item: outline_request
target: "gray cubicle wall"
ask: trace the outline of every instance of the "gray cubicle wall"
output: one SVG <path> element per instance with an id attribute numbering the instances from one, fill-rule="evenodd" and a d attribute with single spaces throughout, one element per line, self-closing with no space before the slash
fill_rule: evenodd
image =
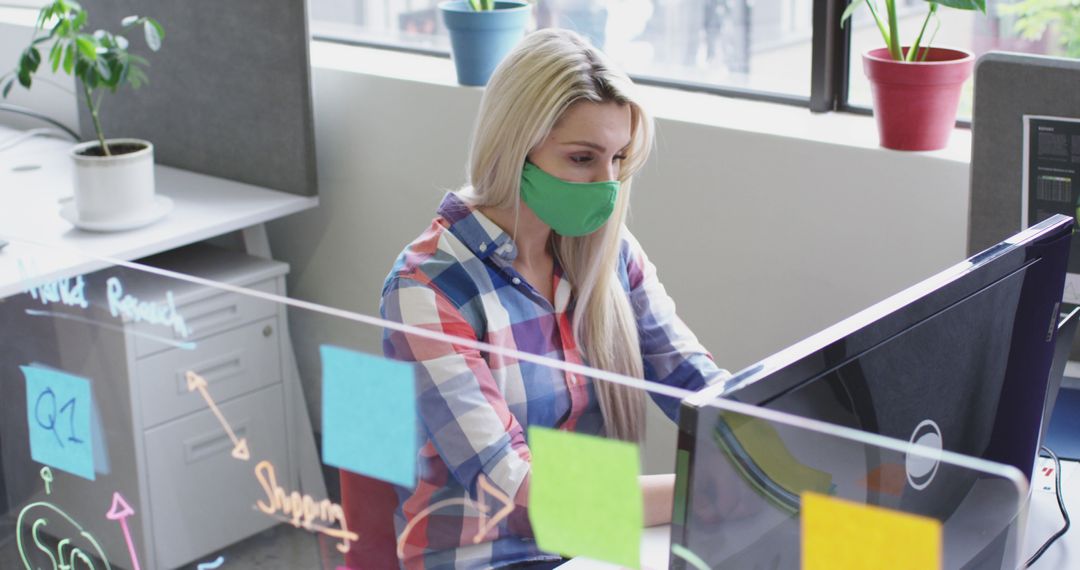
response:
<path id="1" fill-rule="evenodd" d="M 154 143 L 156 162 L 305 196 L 317 195 L 306 1 L 298 0 L 82 0 L 89 14 L 89 29 L 119 30 L 122 18 L 131 14 L 154 17 L 166 31 L 162 50 L 153 54 L 146 46 L 140 30 L 128 34 L 133 51 L 149 59 L 149 83 L 137 91 L 127 87 L 105 97 L 100 111 L 106 137 L 138 137 Z M 93 137 L 92 123 L 81 95 L 78 100 L 81 136 L 88 140 Z"/>
<path id="2" fill-rule="evenodd" d="M 1024 130 L 1023 119 L 1024 115 L 1038 115 L 1080 118 L 1080 60 L 998 52 L 991 52 L 980 58 L 976 66 L 971 171 L 970 216 L 967 251 L 970 256 L 1021 230 L 1022 207 Z"/>
<path id="3" fill-rule="evenodd" d="M 1080 60 L 1012 53 L 992 52 L 981 57 L 976 67 L 971 170 L 970 212 L 967 249 L 970 256 L 1021 230 L 1024 165 L 1024 115 L 1080 118 Z M 1080 361 L 1080 336 L 1073 344 L 1069 360 Z M 1080 255 L 1074 239 L 1070 268 Z"/>

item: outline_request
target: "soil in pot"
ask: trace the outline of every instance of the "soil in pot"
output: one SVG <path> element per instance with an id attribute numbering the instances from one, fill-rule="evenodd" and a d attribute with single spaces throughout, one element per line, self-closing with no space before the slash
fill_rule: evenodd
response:
<path id="1" fill-rule="evenodd" d="M 147 145 L 131 143 L 113 143 L 108 145 L 109 150 L 113 156 L 128 154 L 140 151 L 146 148 Z M 105 156 L 100 144 L 82 150 L 78 152 L 79 155 L 84 156 L 102 157 Z"/>

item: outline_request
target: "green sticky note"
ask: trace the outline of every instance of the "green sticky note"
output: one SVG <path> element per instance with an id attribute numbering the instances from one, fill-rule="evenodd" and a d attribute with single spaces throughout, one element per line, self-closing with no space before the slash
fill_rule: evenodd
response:
<path id="1" fill-rule="evenodd" d="M 643 524 L 643 500 L 638 480 L 639 470 L 638 447 L 629 443 L 545 428 L 530 427 L 528 441 L 532 456 L 529 502 L 529 515 L 539 547 L 543 550 L 569 556 L 583 556 L 632 568 L 640 567 L 640 547 Z"/>

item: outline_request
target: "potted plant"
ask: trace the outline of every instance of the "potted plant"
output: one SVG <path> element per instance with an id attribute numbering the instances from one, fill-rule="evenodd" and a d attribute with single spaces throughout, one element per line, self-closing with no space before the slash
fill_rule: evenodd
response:
<path id="1" fill-rule="evenodd" d="M 935 150 L 945 147 L 954 124 L 962 87 L 974 68 L 974 56 L 969 51 L 931 46 L 934 33 L 928 38 L 926 34 L 930 21 L 936 17 L 939 6 L 985 12 L 985 0 L 927 0 L 928 12 L 913 42 L 906 46 L 901 45 L 896 6 L 900 0 L 884 0 L 884 15 L 875 0 L 852 0 L 840 18 L 843 25 L 860 6 L 866 4 L 887 47 L 872 49 L 863 54 L 864 70 L 871 83 L 875 113 L 882 147 L 900 150 Z"/>
<path id="2" fill-rule="evenodd" d="M 92 120 L 97 139 L 75 145 L 70 152 L 75 164 L 74 203 L 65 206 L 60 214 L 80 228 L 96 230 L 119 230 L 142 226 L 162 218 L 172 206 L 166 197 L 156 197 L 154 192 L 153 145 L 148 141 L 137 139 L 105 139 L 98 113 L 105 91 L 114 92 L 124 84 L 138 89 L 147 79 L 142 67 L 148 65 L 145 59 L 128 51 L 129 41 L 123 35 L 101 30 L 85 32 L 88 13 L 74 0 L 56 0 L 40 10 L 31 44 L 22 52 L 16 69 L 0 79 L 3 97 L 7 96 L 16 81 L 25 88 L 31 88 L 33 76 L 46 60 L 54 73 L 60 70 L 76 78 L 77 97 L 84 101 Z M 154 19 L 132 15 L 121 21 L 123 32 L 141 28 L 147 46 L 153 51 L 159 50 L 165 33 Z"/>
<path id="3" fill-rule="evenodd" d="M 438 4 L 450 36 L 452 52 L 459 84 L 469 86 L 484 86 L 499 63 L 522 37 L 531 9 L 529 2 L 521 0 L 451 0 Z"/>

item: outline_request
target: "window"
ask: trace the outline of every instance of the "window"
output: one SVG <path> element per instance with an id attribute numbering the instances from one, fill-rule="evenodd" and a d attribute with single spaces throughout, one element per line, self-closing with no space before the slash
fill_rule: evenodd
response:
<path id="1" fill-rule="evenodd" d="M 535 0 L 531 28 L 556 26 L 573 29 L 590 38 L 640 82 L 667 85 L 802 105 L 818 110 L 837 109 L 868 112 L 871 104 L 870 86 L 862 70 L 862 53 L 885 45 L 867 9 L 856 10 L 849 29 L 841 32 L 834 22 L 849 0 Z M 987 14 L 943 8 L 938 11 L 938 24 L 931 22 L 927 34 L 938 28 L 932 45 L 959 47 L 973 51 L 977 57 L 993 49 L 1080 58 L 1080 13 L 1074 0 L 986 0 Z M 449 41 L 436 6 L 440 0 L 309 0 L 310 31 L 315 38 L 449 56 Z M 911 41 L 927 13 L 927 0 L 897 0 L 902 38 Z M 966 84 L 958 113 L 962 121 L 971 117 L 973 84 Z M 0 6 L 39 7 L 48 0 L 0 0 Z M 825 49 L 820 46 L 834 40 L 839 49 Z"/>
<path id="2" fill-rule="evenodd" d="M 533 27 L 558 26 L 577 30 L 601 47 L 640 82 L 658 83 L 807 105 L 820 110 L 836 108 L 867 112 L 871 101 L 869 84 L 862 70 L 862 52 L 884 45 L 867 9 L 856 10 L 849 32 L 828 31 L 841 39 L 839 49 L 813 49 L 815 32 L 821 42 L 829 42 L 824 29 L 814 30 L 815 13 L 819 28 L 830 28 L 848 0 L 542 0 L 535 3 Z M 933 43 L 970 49 L 978 56 L 992 49 L 1080 57 L 1080 17 L 1066 0 L 987 0 L 987 14 L 941 8 Z M 448 40 L 437 10 L 438 0 L 309 0 L 312 33 L 315 37 L 448 55 Z M 926 0 L 898 0 L 901 31 L 910 42 L 928 12 Z M 959 111 L 961 118 L 971 117 L 972 84 L 969 80 Z M 1039 29 L 1038 22 L 1051 22 L 1047 30 Z M 820 69 L 819 78 L 812 78 L 812 68 Z M 833 86 L 824 86 L 827 77 Z"/>
<path id="3" fill-rule="evenodd" d="M 39 9 L 47 3 L 47 0 L 0 0 L 0 7 L 22 7 Z"/>
<path id="4" fill-rule="evenodd" d="M 649 82 L 671 82 L 705 88 L 726 88 L 773 93 L 808 100 L 810 90 L 813 2 L 809 0 L 542 0 L 534 5 L 532 28 L 557 26 L 573 29 L 589 38 L 634 76 Z M 319 37 L 439 53 L 449 53 L 448 40 L 437 10 L 437 0 L 309 0 L 312 34 Z"/>

